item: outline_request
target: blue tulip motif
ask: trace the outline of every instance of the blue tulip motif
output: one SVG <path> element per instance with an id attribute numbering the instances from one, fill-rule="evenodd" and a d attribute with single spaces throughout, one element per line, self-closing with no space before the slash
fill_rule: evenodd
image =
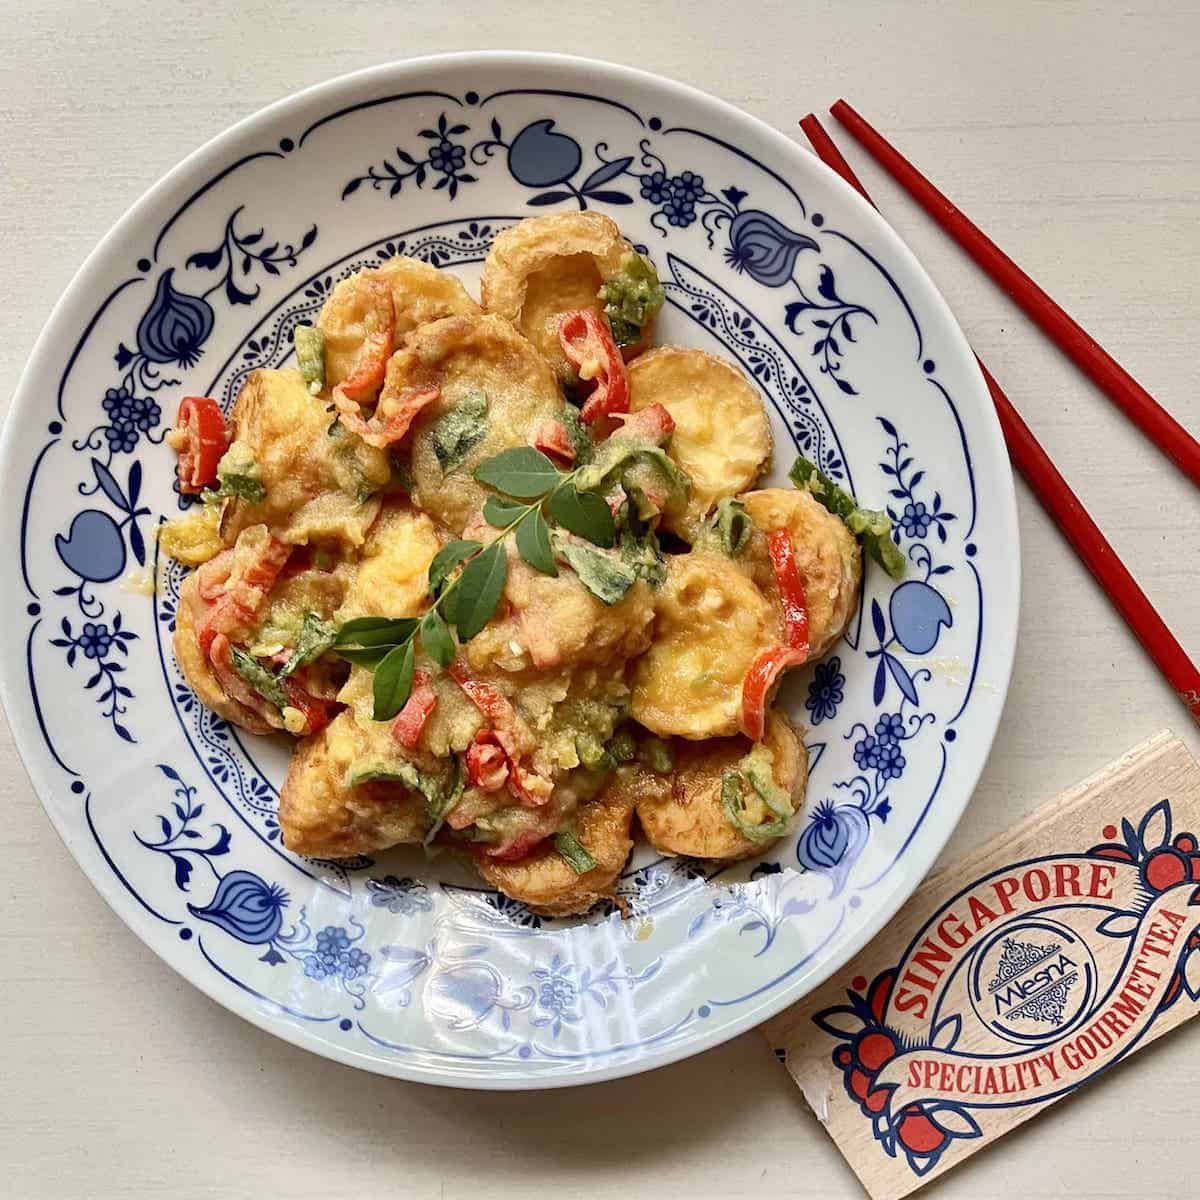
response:
<path id="1" fill-rule="evenodd" d="M 850 869 L 859 856 L 869 837 L 869 819 L 863 808 L 855 804 L 834 805 L 831 800 L 824 800 L 817 806 L 799 840 L 796 853 L 798 861 L 807 869 L 821 872 L 830 876 L 833 886 L 832 895 L 837 895 L 842 889 Z"/>
<path id="2" fill-rule="evenodd" d="M 739 212 L 731 220 L 729 232 L 730 247 L 725 252 L 726 261 L 738 271 L 748 273 L 756 282 L 769 287 L 780 287 L 790 282 L 797 257 L 802 250 L 819 250 L 817 242 L 807 235 L 793 231 L 766 212 L 752 209 Z"/>
<path id="3" fill-rule="evenodd" d="M 208 905 L 200 907 L 189 904 L 188 909 L 193 916 L 218 926 L 237 939 L 248 944 L 264 945 L 273 941 L 280 931 L 283 911 L 289 901 L 288 894 L 278 885 L 268 884 L 254 873 L 238 869 L 222 877 Z"/>
<path id="4" fill-rule="evenodd" d="M 553 119 L 542 119 L 533 122 L 523 128 L 509 145 L 507 159 L 510 172 L 517 181 L 530 188 L 541 188 L 562 183 L 571 178 L 581 165 L 582 155 L 579 144 L 569 136 L 555 131 Z"/>
<path id="5" fill-rule="evenodd" d="M 177 291 L 172 284 L 173 268 L 169 268 L 160 275 L 154 298 L 138 325 L 136 339 L 139 351 L 148 361 L 160 364 L 173 363 L 185 368 L 193 366 L 199 359 L 202 346 L 212 332 L 215 317 L 212 308 L 205 299 Z"/>
<path id="6" fill-rule="evenodd" d="M 936 645 L 942 628 L 952 626 L 953 620 L 948 604 L 941 594 L 926 582 L 911 580 L 901 584 L 893 591 L 889 605 L 891 627 L 897 641 L 910 653 L 921 655 L 929 653 Z"/>
<path id="7" fill-rule="evenodd" d="M 55 546 L 60 558 L 69 569 L 82 579 L 95 583 L 107 582 L 119 577 L 126 563 L 126 552 L 120 528 L 115 520 L 106 513 L 92 508 L 77 514 L 73 519 L 67 536 L 55 535 Z"/>

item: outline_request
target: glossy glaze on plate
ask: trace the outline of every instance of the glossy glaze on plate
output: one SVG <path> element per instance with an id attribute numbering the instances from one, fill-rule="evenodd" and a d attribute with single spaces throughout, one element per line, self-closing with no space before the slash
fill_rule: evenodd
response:
<path id="1" fill-rule="evenodd" d="M 1019 560 L 1011 478 L 993 413 L 961 332 L 909 252 L 840 180 L 778 133 L 699 93 L 625 68 L 547 56 L 476 53 L 381 67 L 298 94 L 239 125 L 179 166 L 119 223 L 72 283 L 33 353 L 5 431 L 3 519 L 20 567 L 4 581 L 4 698 L 23 755 L 56 828 L 106 899 L 156 953 L 223 1004 L 287 1039 L 357 1066 L 430 1082 L 506 1088 L 573 1084 L 643 1070 L 718 1043 L 801 997 L 862 945 L 921 880 L 969 797 L 997 724 L 1015 644 Z M 193 699 L 169 652 L 181 570 L 156 554 L 153 529 L 186 502 L 173 488 L 172 457 L 158 447 L 183 394 L 208 393 L 228 407 L 249 370 L 288 362 L 294 325 L 311 320 L 338 279 L 402 253 L 455 270 L 472 289 L 492 238 L 522 216 L 561 208 L 605 211 L 654 259 L 669 296 L 656 337 L 720 353 L 743 365 L 770 403 L 780 484 L 796 448 L 893 520 L 910 569 L 900 584 L 871 568 L 858 615 L 831 657 L 789 680 L 782 697 L 807 730 L 813 772 L 796 836 L 734 869 L 637 852 L 618 888 L 630 914 L 551 922 L 478 885 L 463 868 L 403 852 L 338 865 L 295 858 L 282 849 L 275 815 L 287 748 L 246 740 Z M 129 573 L 159 570 L 158 595 L 139 595 Z"/>

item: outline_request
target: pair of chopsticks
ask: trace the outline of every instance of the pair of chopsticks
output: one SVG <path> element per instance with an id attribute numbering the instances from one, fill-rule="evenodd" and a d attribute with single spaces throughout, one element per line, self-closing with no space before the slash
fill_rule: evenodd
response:
<path id="1" fill-rule="evenodd" d="M 1200 487 L 1200 443 L 1181 425 L 1019 267 L 846 102 L 840 99 L 830 108 L 833 115 L 875 159 L 1109 397 L 1195 483 Z M 1039 500 L 1193 716 L 1200 724 L 1200 673 L 984 364 L 975 356 L 992 397 L 1012 461 Z M 818 156 L 872 204 L 871 198 L 815 115 L 809 114 L 799 122 Z"/>

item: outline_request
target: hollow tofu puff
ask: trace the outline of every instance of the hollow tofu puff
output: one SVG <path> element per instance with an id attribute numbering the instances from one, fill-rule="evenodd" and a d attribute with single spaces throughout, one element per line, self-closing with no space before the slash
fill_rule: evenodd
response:
<path id="1" fill-rule="evenodd" d="M 363 283 L 370 280 L 384 281 L 391 290 L 395 319 L 393 343 L 397 347 L 418 326 L 452 315 L 475 316 L 481 311 L 455 276 L 420 260 L 398 256 L 388 260 L 378 269 L 362 271 L 338 284 L 322 308 L 316 324 L 324 337 L 325 389 L 330 391 L 352 374 L 363 342 L 371 298 Z"/>
<path id="2" fill-rule="evenodd" d="M 187 682 L 203 705 L 234 725 L 256 734 L 272 733 L 275 728 L 261 715 L 226 694 L 198 642 L 196 616 L 206 607 L 198 596 L 199 576 L 194 572 L 183 581 L 177 610 L 173 646 L 176 661 Z"/>
<path id="3" fill-rule="evenodd" d="M 559 324 L 563 314 L 581 309 L 602 310 L 599 291 L 605 279 L 619 271 L 623 256 L 632 249 L 612 219 L 595 212 L 557 213 L 523 220 L 497 237 L 485 262 L 481 284 L 481 297 L 484 309 L 507 319 L 531 341 L 563 382 L 574 378 L 574 372 L 563 354 L 559 340 Z"/>
<path id="4" fill-rule="evenodd" d="M 732 560 L 723 555 L 695 552 L 669 558 L 667 578 L 658 594 L 652 646 L 637 662 L 632 697 L 632 716 L 658 735 L 698 739 L 729 736 L 740 732 L 743 681 L 757 654 L 781 641 L 779 610 Z"/>
<path id="5" fill-rule="evenodd" d="M 411 449 L 412 498 L 416 505 L 456 534 L 477 516 L 489 492 L 473 479 L 473 471 L 480 463 L 506 449 L 529 444 L 540 423 L 560 415 L 564 404 L 550 369 L 530 343 L 505 320 L 487 314 L 476 318 L 452 317 L 419 327 L 388 363 L 385 389 L 440 389 L 440 396 L 417 417 L 407 441 Z M 481 406 L 481 397 L 487 408 L 474 420 L 458 426 L 454 414 L 462 405 Z"/>
<path id="6" fill-rule="evenodd" d="M 651 846 L 660 853 L 724 861 L 743 859 L 763 852 L 776 838 L 753 840 L 730 823 L 726 815 L 722 795 L 723 780 L 753 748 L 748 739 L 740 736 L 699 742 L 674 742 L 675 765 L 672 776 L 643 776 L 643 788 L 636 807 L 639 821 Z M 792 799 L 793 809 L 798 812 L 803 802 L 808 770 L 808 753 L 792 725 L 778 710 L 770 710 L 764 744 L 772 756 L 772 774 L 775 784 Z M 770 822 L 775 816 L 760 799 L 756 801 L 759 812 L 752 805 L 744 815 L 750 824 Z"/>
<path id="7" fill-rule="evenodd" d="M 862 574 L 861 547 L 841 519 L 830 513 L 807 491 L 788 489 L 766 489 L 741 496 L 748 515 L 762 533 L 787 528 L 794 544 L 797 567 L 804 584 L 808 614 L 809 658 L 815 660 L 824 656 L 845 630 L 856 608 Z M 764 586 L 774 589 L 773 577 L 768 570 L 762 573 Z"/>
<path id="8" fill-rule="evenodd" d="M 585 913 L 598 902 L 610 896 L 632 849 L 631 826 L 635 795 L 629 769 L 616 772 L 607 787 L 596 799 L 584 803 L 575 811 L 573 833 L 596 862 L 594 869 L 578 875 L 549 841 L 518 862 L 501 862 L 480 857 L 477 868 L 485 881 L 508 896 L 522 902 L 536 913 L 552 916 L 565 916 Z"/>
<path id="9" fill-rule="evenodd" d="M 427 516 L 404 505 L 386 503 L 365 538 L 352 586 L 337 616 L 339 623 L 365 616 L 400 618 L 418 616 L 424 611 L 428 597 L 428 566 L 442 546 L 432 522 Z"/>
<path id="10" fill-rule="evenodd" d="M 330 434 L 331 419 L 326 402 L 309 394 L 299 370 L 256 370 L 247 377 L 230 416 L 235 442 L 247 448 L 257 466 L 257 478 L 266 490 L 263 499 L 254 504 L 240 498 L 227 502 L 219 528 L 225 544 L 232 544 L 242 529 L 255 524 L 266 524 L 275 536 L 286 543 L 335 542 L 346 548 L 358 547 L 379 510 L 379 501 L 371 497 L 389 481 L 390 469 L 386 453 L 368 446 L 338 425 Z"/>
<path id="11" fill-rule="evenodd" d="M 350 786 L 347 778 L 354 767 L 370 757 L 376 738 L 360 725 L 353 710 L 346 710 L 316 734 L 302 740 L 292 758 L 280 795 L 279 820 L 285 846 L 295 853 L 322 858 L 339 858 L 373 853 L 397 844 L 420 842 L 425 834 L 424 798 L 397 782 L 379 781 Z M 390 737 L 387 724 L 379 726 Z"/>
<path id="12" fill-rule="evenodd" d="M 669 456 L 690 477 L 692 484 L 686 509 L 681 516 L 665 516 L 663 525 L 691 542 L 720 498 L 737 494 L 754 485 L 771 455 L 773 443 L 768 419 L 760 393 L 735 364 L 692 348 L 664 346 L 640 355 L 629 367 L 632 412 L 658 404 L 666 407 L 676 425 L 667 449 Z"/>

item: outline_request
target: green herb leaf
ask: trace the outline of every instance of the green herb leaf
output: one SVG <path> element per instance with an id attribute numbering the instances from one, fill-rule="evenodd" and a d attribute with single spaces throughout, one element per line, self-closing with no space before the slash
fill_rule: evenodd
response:
<path id="1" fill-rule="evenodd" d="M 275 675 L 250 655 L 239 648 L 233 647 L 231 651 L 232 664 L 239 675 L 257 692 L 281 711 L 288 706 L 287 698 Z"/>
<path id="2" fill-rule="evenodd" d="M 744 504 L 730 497 L 724 497 L 719 501 L 713 521 L 713 526 L 723 552 L 732 557 L 739 553 L 749 538 L 754 525 L 746 513 Z"/>
<path id="3" fill-rule="evenodd" d="M 636 573 L 615 554 L 605 552 L 585 543 L 574 541 L 559 535 L 555 539 L 556 552 L 570 565 L 586 588 L 605 604 L 611 606 L 621 601 L 637 579 Z"/>
<path id="4" fill-rule="evenodd" d="M 459 401 L 457 405 L 438 418 L 431 428 L 431 438 L 433 447 L 444 476 L 461 465 L 469 453 L 486 435 L 488 406 L 485 393 L 481 390 L 475 390 Z"/>
<path id="5" fill-rule="evenodd" d="M 389 782 L 400 783 L 414 790 L 418 790 L 418 771 L 410 762 L 396 763 L 361 762 L 350 768 L 346 778 L 347 786 L 354 787 L 373 782 Z"/>
<path id="6" fill-rule="evenodd" d="M 332 647 L 340 653 L 344 649 L 355 649 L 398 646 L 410 638 L 418 623 L 414 618 L 402 618 L 365 617 L 351 620 L 340 626 Z"/>
<path id="7" fill-rule="evenodd" d="M 575 464 L 577 468 L 590 462 L 594 453 L 594 441 L 590 429 L 583 421 L 578 409 L 568 403 L 563 409 L 561 419 L 575 454 Z"/>
<path id="8" fill-rule="evenodd" d="M 507 495 L 524 499 L 531 499 L 543 496 L 560 482 L 561 474 L 548 457 L 532 447 L 525 446 L 506 450 L 482 463 L 474 472 L 474 477 L 479 481 Z"/>
<path id="9" fill-rule="evenodd" d="M 469 562 L 459 578 L 454 593 L 454 620 L 460 640 L 469 641 L 484 628 L 495 612 L 504 586 L 507 572 L 507 557 L 503 544 L 497 540 Z"/>
<path id="10" fill-rule="evenodd" d="M 654 736 L 648 736 L 643 739 L 638 751 L 638 759 L 653 772 L 659 774 L 670 774 L 674 768 L 674 753 L 669 742 Z"/>
<path id="11" fill-rule="evenodd" d="M 773 821 L 758 824 L 747 821 L 742 801 L 743 776 L 738 770 L 725 773 L 722 781 L 721 798 L 725 816 L 729 824 L 749 840 L 756 842 L 766 842 L 782 836 L 787 830 L 790 818 L 781 816 Z"/>
<path id="12" fill-rule="evenodd" d="M 453 638 L 445 622 L 436 609 L 431 609 L 422 620 L 419 628 L 422 645 L 431 658 L 443 669 L 449 666 L 454 659 L 456 650 Z"/>
<path id="13" fill-rule="evenodd" d="M 489 495 L 483 506 L 483 515 L 485 520 L 494 527 L 504 529 L 515 522 L 528 510 L 528 506 L 512 501 Z"/>
<path id="14" fill-rule="evenodd" d="M 314 612 L 305 612 L 294 650 L 280 673 L 279 678 L 286 678 L 299 668 L 315 660 L 332 647 L 338 634 L 337 628 L 333 623 L 321 619 Z"/>
<path id="15" fill-rule="evenodd" d="M 264 499 L 267 493 L 267 488 L 258 480 L 248 475 L 226 474 L 220 478 L 220 488 L 218 494 L 223 497 L 235 497 L 243 499 L 250 503 L 257 503 Z"/>
<path id="16" fill-rule="evenodd" d="M 428 581 L 430 594 L 436 597 L 442 586 L 452 571 L 464 560 L 482 548 L 482 544 L 478 541 L 466 540 L 454 540 L 441 549 L 431 562 L 428 571 Z"/>
<path id="17" fill-rule="evenodd" d="M 322 331 L 310 325 L 304 324 L 296 326 L 293 336 L 298 365 L 310 394 L 317 395 L 323 390 L 325 377 L 324 356 L 325 339 Z"/>
<path id="18" fill-rule="evenodd" d="M 656 591 L 665 582 L 667 573 L 666 564 L 660 551 L 656 535 L 652 531 L 639 539 L 627 530 L 622 532 L 619 547 L 622 559 L 638 578 L 645 580 Z"/>
<path id="19" fill-rule="evenodd" d="M 861 538 L 865 551 L 893 578 L 902 578 L 906 565 L 904 557 L 891 538 L 892 523 L 885 513 L 859 507 L 854 497 L 836 484 L 810 461 L 802 456 L 797 458 L 788 475 L 797 487 L 809 492 L 829 511 L 843 520 L 851 531 Z"/>
<path id="20" fill-rule="evenodd" d="M 556 835 L 554 842 L 555 848 L 577 874 L 581 875 L 596 868 L 596 861 L 583 845 L 575 834 L 568 830 L 563 830 Z"/>
<path id="21" fill-rule="evenodd" d="M 432 842 L 449 814 L 458 803 L 463 794 L 466 781 L 459 765 L 459 761 L 456 757 L 452 759 L 454 772 L 451 786 L 445 793 L 440 793 L 436 798 L 426 795 L 426 819 L 430 823 L 423 840 L 423 845 L 427 848 Z"/>
<path id="22" fill-rule="evenodd" d="M 386 721 L 395 717 L 405 705 L 411 694 L 414 671 L 414 644 L 411 638 L 402 645 L 394 647 L 379 663 L 375 670 L 373 685 L 374 708 L 372 716 L 374 721 Z"/>
<path id="23" fill-rule="evenodd" d="M 547 505 L 551 516 L 563 527 L 595 544 L 604 548 L 613 547 L 615 540 L 615 523 L 610 509 L 602 497 L 593 492 L 581 492 L 568 483 L 554 490 Z"/>
<path id="24" fill-rule="evenodd" d="M 557 577 L 558 570 L 550 542 L 549 528 L 539 509 L 535 511 L 517 529 L 515 538 L 518 551 L 526 562 L 536 570 L 548 576 Z"/>
<path id="25" fill-rule="evenodd" d="M 636 342 L 640 338 L 641 330 L 661 309 L 665 301 L 665 291 L 658 278 L 656 270 L 648 258 L 636 252 L 627 252 L 623 257 L 618 271 L 606 279 L 601 289 L 601 296 L 605 300 L 604 313 L 609 320 L 615 341 L 619 346 Z"/>
<path id="26" fill-rule="evenodd" d="M 607 752 L 605 748 L 595 736 L 589 733 L 584 733 L 577 736 L 575 740 L 575 748 L 581 765 L 591 770 L 606 771 L 612 770 L 616 763 L 614 756 Z"/>
<path id="27" fill-rule="evenodd" d="M 636 743 L 632 734 L 627 730 L 621 730 L 614 735 L 606 747 L 608 753 L 616 763 L 622 764 L 632 762 L 636 756 L 637 750 Z"/>

